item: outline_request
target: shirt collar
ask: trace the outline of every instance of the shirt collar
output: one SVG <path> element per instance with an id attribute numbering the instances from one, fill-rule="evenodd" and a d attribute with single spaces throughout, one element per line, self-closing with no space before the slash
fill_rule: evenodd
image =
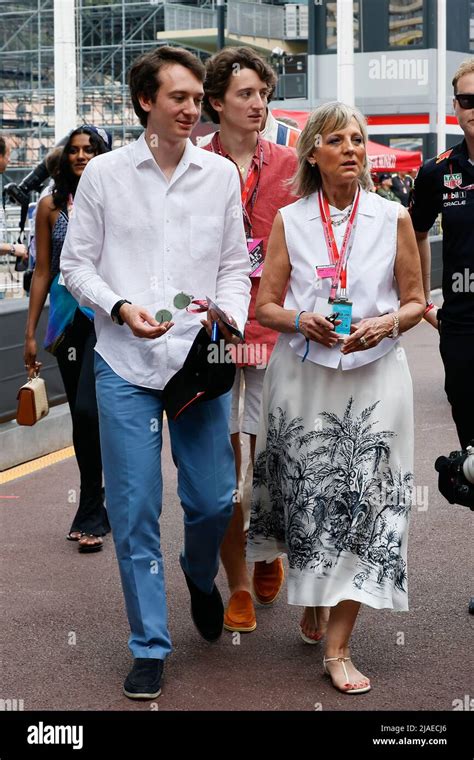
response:
<path id="1" fill-rule="evenodd" d="M 259 143 L 261 144 L 263 151 L 263 163 L 265 164 L 269 164 L 270 162 L 270 145 L 269 141 L 260 137 L 259 138 Z"/>
<path id="2" fill-rule="evenodd" d="M 276 119 L 273 115 L 270 109 L 268 107 L 266 120 L 264 129 L 260 132 L 261 137 L 266 140 L 270 140 L 273 130 L 276 134 L 278 127 L 278 123 Z"/>
<path id="3" fill-rule="evenodd" d="M 267 140 L 263 139 L 259 136 L 257 142 L 254 154 L 252 158 L 252 162 L 258 165 L 260 161 L 260 145 L 263 153 L 263 163 L 268 165 L 270 161 L 269 148 L 269 144 Z M 216 131 L 213 136 L 211 143 L 212 150 L 227 158 L 235 163 L 235 162 L 229 154 L 224 151 L 220 138 L 219 131 Z"/>
<path id="4" fill-rule="evenodd" d="M 462 168 L 472 173 L 474 172 L 474 166 L 469 160 L 469 155 L 465 138 L 461 143 L 457 144 L 454 148 L 451 155 L 458 160 Z M 449 157 L 448 160 L 449 163 Z"/>
<path id="5" fill-rule="evenodd" d="M 464 156 L 468 159 L 468 155 L 467 144 L 465 138 L 461 141 L 461 142 L 454 146 L 452 153 L 456 154 L 457 153 Z"/>
<path id="6" fill-rule="evenodd" d="M 359 203 L 359 213 L 365 216 L 374 217 L 376 216 L 376 211 L 373 197 L 373 194 L 361 188 L 361 191 Z M 321 217 L 317 192 L 315 192 L 306 197 L 307 209 L 307 219 L 309 220 Z"/>
<path id="7" fill-rule="evenodd" d="M 145 139 L 145 132 L 143 132 L 133 145 L 133 149 L 135 166 L 137 167 L 148 161 L 152 161 L 156 163 L 153 155 Z M 186 139 L 185 149 L 180 161 L 184 165 L 193 164 L 201 168 L 203 167 L 203 161 L 202 150 L 193 145 L 190 139 Z"/>

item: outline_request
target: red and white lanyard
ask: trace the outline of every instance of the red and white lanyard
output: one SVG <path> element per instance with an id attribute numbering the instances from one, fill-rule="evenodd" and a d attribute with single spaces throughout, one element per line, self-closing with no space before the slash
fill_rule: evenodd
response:
<path id="1" fill-rule="evenodd" d="M 257 149 L 259 154 L 259 161 L 258 166 L 255 162 L 253 157 L 244 185 L 241 181 L 241 191 L 242 209 L 246 230 L 246 234 L 247 238 L 252 238 L 252 228 L 251 215 L 256 202 L 263 163 L 263 147 L 258 137 Z M 224 157 L 227 157 L 233 161 L 230 155 L 226 154 L 223 149 L 218 132 L 216 132 L 211 142 L 213 152 L 218 153 Z"/>
<path id="2" fill-rule="evenodd" d="M 321 216 L 326 243 L 331 264 L 336 266 L 336 270 L 331 282 L 331 289 L 329 299 L 329 303 L 335 300 L 338 287 L 340 281 L 341 289 L 346 289 L 347 285 L 347 264 L 353 245 L 357 221 L 357 217 L 360 195 L 360 186 L 358 186 L 351 213 L 347 224 L 340 251 L 338 251 L 330 215 L 328 202 L 321 189 L 318 193 L 318 198 Z"/>

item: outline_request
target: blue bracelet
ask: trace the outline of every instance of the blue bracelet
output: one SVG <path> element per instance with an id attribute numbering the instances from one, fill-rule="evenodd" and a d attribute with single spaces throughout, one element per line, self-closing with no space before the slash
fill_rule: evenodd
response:
<path id="1" fill-rule="evenodd" d="M 297 314 L 295 321 L 295 329 L 297 332 L 301 332 L 299 328 L 299 325 L 301 314 L 306 313 L 304 309 Z M 303 358 L 302 357 L 302 362 L 304 362 L 307 357 L 309 351 L 309 347 L 310 343 L 308 338 L 306 338 L 306 349 Z"/>
<path id="2" fill-rule="evenodd" d="M 300 332 L 299 325 L 301 314 L 306 313 L 304 309 L 297 314 L 297 315 L 295 319 L 295 328 L 296 332 Z"/>

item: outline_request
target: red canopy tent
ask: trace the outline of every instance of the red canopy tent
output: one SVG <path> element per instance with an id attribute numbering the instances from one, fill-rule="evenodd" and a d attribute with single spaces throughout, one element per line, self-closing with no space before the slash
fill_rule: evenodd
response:
<path id="1" fill-rule="evenodd" d="M 369 140 L 367 144 L 367 150 L 371 165 L 371 171 L 376 172 L 392 172 L 417 170 L 420 166 L 422 162 L 422 155 L 420 151 L 409 151 L 388 147 Z M 275 118 L 284 117 L 290 118 L 297 122 L 299 128 L 303 129 L 309 117 L 309 112 L 303 111 L 293 111 L 280 109 L 276 109 L 272 111 Z"/>
<path id="2" fill-rule="evenodd" d="M 395 172 L 402 171 L 407 172 L 417 170 L 422 163 L 422 153 L 419 151 L 412 151 L 397 149 L 379 144 L 369 140 L 367 144 L 367 151 L 371 165 L 371 171 L 380 172 L 384 171 Z"/>

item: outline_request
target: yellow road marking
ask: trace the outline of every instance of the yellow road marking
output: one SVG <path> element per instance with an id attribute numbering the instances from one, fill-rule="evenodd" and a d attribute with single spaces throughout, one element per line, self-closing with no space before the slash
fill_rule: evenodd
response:
<path id="1" fill-rule="evenodd" d="M 71 446 L 49 454 L 26 463 L 20 465 L 0 473 L 0 485 L 16 479 L 67 459 L 75 456 L 74 446 Z"/>

